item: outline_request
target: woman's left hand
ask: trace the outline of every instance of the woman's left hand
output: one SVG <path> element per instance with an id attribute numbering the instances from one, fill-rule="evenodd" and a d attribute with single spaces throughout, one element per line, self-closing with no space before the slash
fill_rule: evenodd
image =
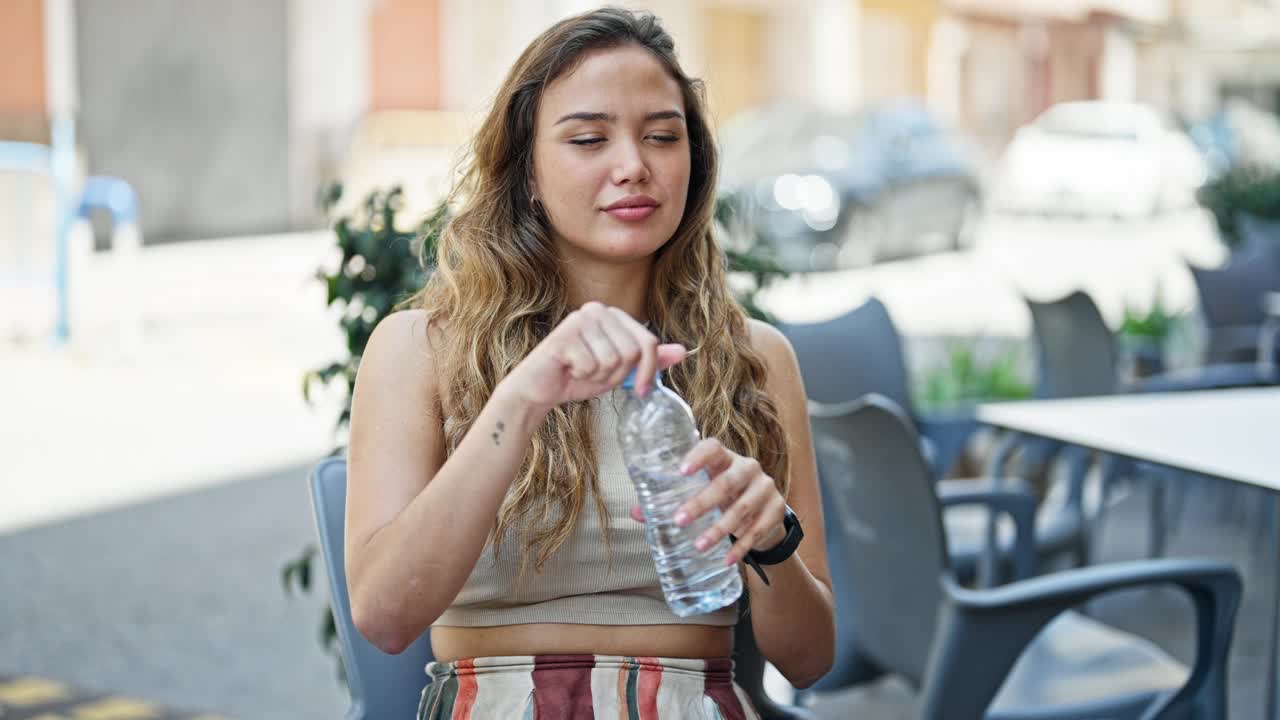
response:
<path id="1" fill-rule="evenodd" d="M 698 550 L 705 551 L 730 533 L 737 538 L 724 563 L 731 566 L 744 558 L 749 550 L 767 550 L 783 540 L 786 534 L 783 522 L 786 502 L 773 481 L 755 459 L 739 455 L 729 450 L 715 438 L 708 438 L 698 443 L 685 458 L 680 470 L 687 476 L 705 469 L 711 480 L 707 487 L 679 508 L 674 519 L 679 526 L 685 527 L 713 508 L 721 508 L 722 516 L 694 542 Z M 644 521 L 638 505 L 630 512 L 635 520 Z"/>

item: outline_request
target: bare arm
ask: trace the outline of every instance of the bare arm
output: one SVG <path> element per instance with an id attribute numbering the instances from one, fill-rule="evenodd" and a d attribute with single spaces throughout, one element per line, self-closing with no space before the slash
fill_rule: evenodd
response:
<path id="1" fill-rule="evenodd" d="M 753 571 L 746 573 L 751 601 L 752 628 L 760 652 L 797 687 L 807 687 L 827 672 L 834 661 L 834 601 L 827 558 L 822 509 L 805 393 L 797 362 L 789 342 L 774 327 L 752 322 L 753 345 L 764 355 L 768 370 L 767 391 L 777 405 L 781 421 L 788 437 L 790 458 L 790 487 L 787 501 L 801 522 L 805 535 L 795 555 L 779 565 L 767 567 L 771 585 L 766 586 Z"/>
<path id="2" fill-rule="evenodd" d="M 346 527 L 346 567 L 354 621 L 361 634 L 385 652 L 401 652 L 448 607 L 467 579 L 483 549 L 490 528 L 524 456 L 530 437 L 545 415 L 499 387 L 447 463 L 435 381 L 435 359 L 429 354 L 424 313 L 404 312 L 389 316 L 375 331 L 362 358 L 352 406 Z"/>

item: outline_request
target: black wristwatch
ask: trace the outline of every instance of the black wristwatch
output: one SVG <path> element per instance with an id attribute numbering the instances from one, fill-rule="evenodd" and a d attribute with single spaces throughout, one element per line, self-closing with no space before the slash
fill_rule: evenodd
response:
<path id="1" fill-rule="evenodd" d="M 786 533 L 783 539 L 773 547 L 763 551 L 750 550 L 742 560 L 755 571 L 766 585 L 770 585 L 769 579 L 761 566 L 780 564 L 786 560 L 794 554 L 804 536 L 803 530 L 793 510 L 788 505 L 785 509 L 783 524 Z M 736 543 L 736 538 L 730 534 L 731 541 Z"/>

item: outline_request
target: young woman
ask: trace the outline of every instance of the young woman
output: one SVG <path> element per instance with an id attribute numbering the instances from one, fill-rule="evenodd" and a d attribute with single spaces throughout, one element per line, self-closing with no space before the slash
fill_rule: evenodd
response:
<path id="1" fill-rule="evenodd" d="M 430 627 L 435 656 L 419 717 L 711 717 L 756 717 L 730 674 L 736 607 L 682 619 L 666 608 L 633 491 L 619 453 L 614 405 L 600 401 L 634 369 L 639 392 L 647 392 L 656 371 L 689 402 L 705 438 L 685 460 L 686 472 L 707 471 L 713 482 L 681 508 L 685 524 L 716 507 L 724 514 L 698 543 L 708 548 L 730 533 L 737 538 L 724 562 L 767 556 L 768 585 L 754 572 L 745 572 L 752 632 L 762 654 L 799 688 L 823 676 L 833 659 L 834 618 L 814 461 L 801 379 L 788 341 L 768 325 L 747 320 L 727 289 L 724 259 L 711 231 L 717 156 L 700 85 L 681 71 L 671 38 L 654 17 L 608 7 L 562 21 L 537 38 L 516 61 L 473 143 L 471 161 L 457 194 L 458 209 L 441 236 L 436 270 L 412 309 L 389 316 L 374 332 L 360 366 L 351 419 L 345 562 L 355 623 L 362 634 L 385 652 L 399 652 Z M 782 542 L 797 519 L 805 533 L 797 549 Z"/>

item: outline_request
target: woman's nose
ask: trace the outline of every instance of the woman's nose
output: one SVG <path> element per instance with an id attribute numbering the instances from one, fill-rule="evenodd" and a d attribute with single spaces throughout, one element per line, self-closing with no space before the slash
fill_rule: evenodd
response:
<path id="1" fill-rule="evenodd" d="M 642 182 L 649 178 L 649 171 L 642 150 L 635 142 L 620 142 L 615 145 L 617 154 L 612 179 L 615 184 Z"/>

